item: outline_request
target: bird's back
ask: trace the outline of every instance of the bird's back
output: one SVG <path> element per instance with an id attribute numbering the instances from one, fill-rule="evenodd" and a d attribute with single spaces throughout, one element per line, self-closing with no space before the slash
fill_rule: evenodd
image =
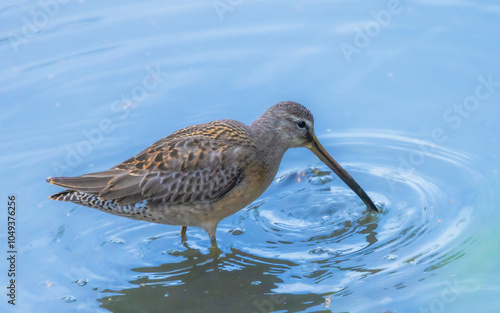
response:
<path id="1" fill-rule="evenodd" d="M 181 129 L 158 141 L 135 156 L 106 171 L 88 174 L 76 177 L 57 177 L 47 180 L 51 183 L 68 189 L 50 197 L 55 200 L 69 201 L 121 215 L 126 215 L 132 212 L 140 213 L 138 204 L 147 203 L 164 206 L 202 204 L 210 204 L 218 201 L 229 193 L 244 179 L 245 171 L 250 162 L 256 162 L 255 157 L 258 147 L 251 137 L 248 126 L 233 120 L 219 120 L 192 126 Z"/>

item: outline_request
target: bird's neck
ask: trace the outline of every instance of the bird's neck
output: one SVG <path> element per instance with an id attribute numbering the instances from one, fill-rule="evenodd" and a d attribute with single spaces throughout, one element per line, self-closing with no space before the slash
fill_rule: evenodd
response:
<path id="1" fill-rule="evenodd" d="M 277 129 L 276 120 L 262 116 L 250 124 L 250 130 L 259 145 L 259 149 L 261 150 L 261 156 L 268 166 L 270 171 L 276 172 L 278 168 L 282 158 L 288 147 L 279 134 L 276 130 Z"/>

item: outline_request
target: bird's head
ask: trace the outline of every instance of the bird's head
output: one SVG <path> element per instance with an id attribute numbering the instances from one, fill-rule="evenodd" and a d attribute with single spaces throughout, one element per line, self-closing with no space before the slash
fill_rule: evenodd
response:
<path id="1" fill-rule="evenodd" d="M 353 190 L 371 210 L 378 211 L 372 201 L 364 191 L 357 183 L 333 158 L 320 143 L 314 132 L 314 120 L 313 116 L 309 110 L 300 104 L 292 101 L 285 101 L 277 104 L 268 109 L 261 117 L 260 122 L 268 126 L 272 126 L 275 130 L 269 132 L 269 136 L 277 136 L 276 140 L 272 140 L 280 145 L 284 145 L 286 149 L 290 148 L 303 147 L 308 148 Z"/>

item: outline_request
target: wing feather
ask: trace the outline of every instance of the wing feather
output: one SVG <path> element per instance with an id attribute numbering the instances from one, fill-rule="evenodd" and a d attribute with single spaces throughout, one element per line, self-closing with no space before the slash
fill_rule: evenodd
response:
<path id="1" fill-rule="evenodd" d="M 240 142 L 245 130 L 242 125 L 214 125 L 218 121 L 186 128 L 179 131 L 158 141 L 134 157 L 121 163 L 107 171 L 88 174 L 77 177 L 59 177 L 50 179 L 49 182 L 69 189 L 97 195 L 104 200 L 114 200 L 121 205 L 136 203 L 144 200 L 167 204 L 186 204 L 215 202 L 235 188 L 243 178 L 244 162 L 237 158 L 242 156 L 242 149 L 253 147 L 241 147 Z M 238 133 L 238 140 L 234 140 L 235 128 Z M 239 153 L 234 153 L 237 148 Z"/>

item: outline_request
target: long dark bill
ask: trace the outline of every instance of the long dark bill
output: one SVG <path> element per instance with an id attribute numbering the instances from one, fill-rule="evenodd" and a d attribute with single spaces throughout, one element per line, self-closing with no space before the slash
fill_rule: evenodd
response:
<path id="1" fill-rule="evenodd" d="M 361 199 L 366 205 L 370 209 L 378 212 L 378 210 L 372 201 L 362 188 L 358 184 L 351 176 L 348 172 L 343 169 L 323 147 L 319 142 L 317 138 L 314 136 L 313 146 L 309 148 L 315 155 L 331 169 L 336 175 L 342 179 L 344 183 L 352 189 Z"/>

